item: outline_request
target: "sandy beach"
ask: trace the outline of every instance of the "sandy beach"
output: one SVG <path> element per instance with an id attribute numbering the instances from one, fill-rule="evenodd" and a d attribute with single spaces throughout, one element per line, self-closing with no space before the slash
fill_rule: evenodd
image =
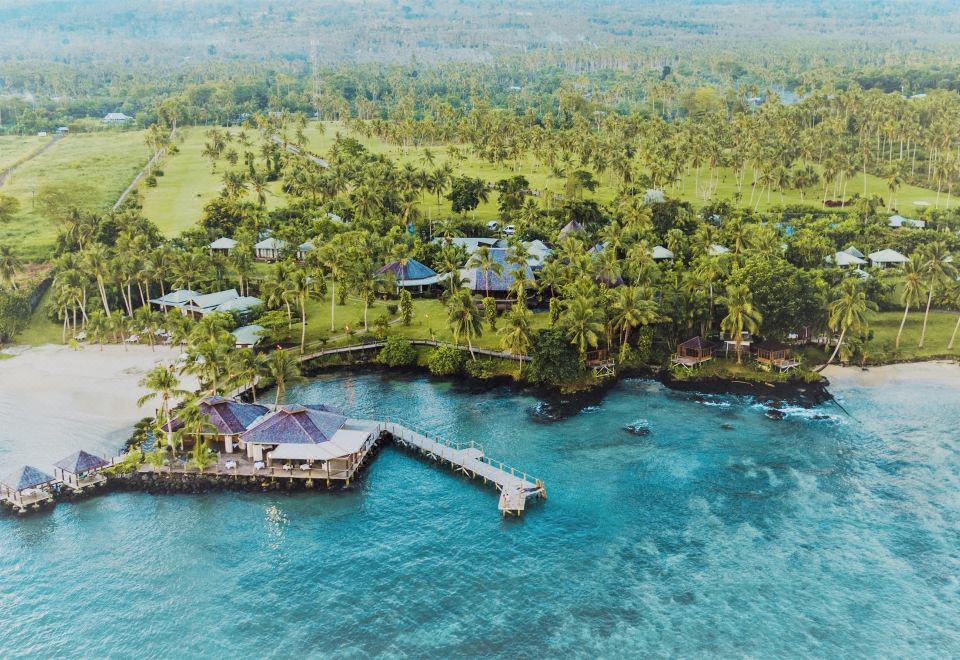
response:
<path id="1" fill-rule="evenodd" d="M 823 375 L 828 378 L 831 384 L 831 392 L 834 388 L 882 386 L 888 385 L 908 387 L 920 384 L 927 386 L 943 386 L 945 395 L 951 391 L 960 393 L 960 365 L 954 362 L 942 361 L 930 361 L 928 362 L 906 363 L 872 367 L 865 370 L 858 367 L 844 367 L 833 365 L 824 370 Z"/>
<path id="2" fill-rule="evenodd" d="M 154 404 L 150 402 L 140 409 L 135 401 L 146 392 L 138 384 L 144 373 L 157 364 L 171 362 L 179 355 L 176 348 L 158 347 L 154 351 L 144 346 L 105 346 L 102 351 L 96 346 L 88 346 L 78 351 L 62 346 L 49 346 L 10 350 L 16 357 L 0 360 L 0 474 L 7 474 L 25 462 L 48 471 L 52 463 L 81 448 L 108 456 L 116 455 L 129 435 L 132 425 L 141 418 L 154 413 Z M 183 380 L 185 390 L 197 386 L 192 376 Z"/>

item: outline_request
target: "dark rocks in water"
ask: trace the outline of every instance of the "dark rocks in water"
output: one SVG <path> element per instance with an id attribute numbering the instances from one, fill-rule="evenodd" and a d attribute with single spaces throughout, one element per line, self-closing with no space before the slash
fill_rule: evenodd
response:
<path id="1" fill-rule="evenodd" d="M 828 420 L 833 420 L 832 416 L 825 414 L 815 414 L 810 418 L 813 420 L 821 421 Z"/>
<path id="2" fill-rule="evenodd" d="M 651 434 L 651 429 L 647 420 L 640 420 L 622 427 L 624 431 L 639 436 L 647 436 Z"/>
<path id="3" fill-rule="evenodd" d="M 766 411 L 766 416 L 771 419 L 777 420 L 781 420 L 785 418 L 786 414 L 781 410 L 771 408 Z"/>
<path id="4" fill-rule="evenodd" d="M 734 429 L 734 425 L 729 423 L 722 423 L 721 425 L 720 423 L 720 428 L 724 430 L 732 430 Z"/>

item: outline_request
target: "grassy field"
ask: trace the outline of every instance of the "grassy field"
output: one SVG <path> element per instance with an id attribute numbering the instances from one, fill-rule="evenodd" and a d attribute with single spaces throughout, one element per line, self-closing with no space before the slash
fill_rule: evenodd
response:
<path id="1" fill-rule="evenodd" d="M 221 192 L 224 167 L 231 167 L 224 161 L 219 161 L 216 172 L 212 172 L 209 160 L 201 156 L 206 139 L 202 127 L 193 127 L 180 131 L 179 152 L 166 158 L 161 166 L 165 176 L 158 177 L 158 186 L 152 189 L 141 183 L 139 189 L 143 199 L 143 215 L 155 222 L 165 235 L 173 236 L 195 224 L 201 216 L 204 206 Z M 272 182 L 269 187 L 267 199 L 267 209 L 276 208 L 284 203 L 285 197 L 280 191 L 280 182 Z M 248 191 L 248 198 L 255 201 L 255 195 Z"/>
<path id="2" fill-rule="evenodd" d="M 7 169 L 36 151 L 53 138 L 49 137 L 24 136 L 0 136 L 0 174 Z"/>
<path id="3" fill-rule="evenodd" d="M 21 210 L 13 221 L 0 227 L 0 241 L 13 245 L 25 259 L 40 259 L 48 257 L 56 235 L 57 219 L 46 216 L 36 204 L 36 195 L 42 192 L 46 186 L 61 186 L 72 193 L 72 202 L 82 209 L 92 211 L 107 211 L 149 158 L 141 131 L 123 132 L 106 131 L 101 133 L 77 134 L 64 138 L 46 152 L 17 168 L 0 189 L 0 193 L 13 196 L 20 200 Z"/>
<path id="4" fill-rule="evenodd" d="M 403 148 L 387 144 L 375 137 L 367 138 L 348 129 L 340 122 L 325 122 L 322 131 L 316 123 L 309 125 L 305 132 L 310 150 L 325 156 L 338 133 L 356 139 L 372 152 L 386 155 L 401 164 L 410 163 L 424 168 L 424 151 L 429 150 L 435 158 L 435 167 L 449 161 L 457 173 L 493 181 L 519 174 L 527 178 L 533 189 L 563 193 L 565 179 L 554 177 L 547 167 L 529 155 L 521 162 L 498 165 L 469 158 L 463 161 L 450 160 L 446 143 Z M 937 200 L 937 192 L 905 184 L 896 194 L 897 204 L 901 212 L 907 215 L 920 212 L 914 202 L 925 202 L 933 208 Z M 689 172 L 676 187 L 667 189 L 668 196 L 676 197 L 700 206 L 705 203 L 703 195 L 697 191 L 697 178 L 695 173 Z M 798 204 L 802 201 L 798 191 L 788 191 L 782 197 L 774 192 L 768 196 L 757 191 L 752 204 L 761 210 L 785 204 Z M 733 170 L 722 168 L 711 199 L 733 200 L 737 192 Z M 585 198 L 605 202 L 612 200 L 616 191 L 616 183 L 609 174 L 604 174 L 596 191 L 583 193 Z M 422 208 L 425 216 L 442 217 L 451 215 L 450 201 L 444 200 L 438 205 L 435 197 L 425 196 Z M 879 195 L 887 201 L 889 193 L 885 180 L 867 174 L 867 193 Z M 497 214 L 496 192 L 477 209 L 476 216 L 483 219 L 495 218 Z M 822 197 L 823 189 L 818 186 L 805 191 L 805 203 L 816 205 Z M 848 197 L 863 190 L 863 174 L 851 178 L 847 188 Z M 745 184 L 742 205 L 750 203 L 750 187 Z M 700 177 L 701 191 L 707 178 L 705 168 Z M 745 180 L 749 183 L 752 178 L 752 171 L 748 170 Z M 461 152 L 467 153 L 468 147 L 460 146 Z M 946 196 L 942 195 L 941 203 L 946 204 Z M 548 196 L 539 198 L 546 201 Z"/>

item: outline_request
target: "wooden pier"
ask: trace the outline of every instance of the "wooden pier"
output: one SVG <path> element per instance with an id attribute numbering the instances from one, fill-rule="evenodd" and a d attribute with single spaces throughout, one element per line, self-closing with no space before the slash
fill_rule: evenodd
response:
<path id="1" fill-rule="evenodd" d="M 482 478 L 485 483 L 493 483 L 500 492 L 499 509 L 503 515 L 520 515 L 525 510 L 526 500 L 531 497 L 546 497 L 546 488 L 541 480 L 485 455 L 483 447 L 471 441 L 466 443 L 453 442 L 415 430 L 403 423 L 392 421 L 380 422 L 381 428 L 392 436 L 397 444 L 417 450 L 438 463 L 448 465 L 457 472 L 473 478 Z"/>

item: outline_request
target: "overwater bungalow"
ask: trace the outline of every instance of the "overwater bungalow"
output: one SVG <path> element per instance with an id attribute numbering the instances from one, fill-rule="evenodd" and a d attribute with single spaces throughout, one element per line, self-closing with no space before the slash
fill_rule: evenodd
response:
<path id="1" fill-rule="evenodd" d="M 37 506 L 53 499 L 52 489 L 57 482 L 55 478 L 31 466 L 25 466 L 0 481 L 0 500 L 8 503 L 20 512 L 24 512 L 28 507 Z"/>
<path id="2" fill-rule="evenodd" d="M 689 369 L 697 366 L 712 359 L 714 352 L 717 348 L 717 345 L 698 336 L 697 336 L 678 345 L 676 354 L 672 357 L 671 362 L 676 365 L 682 366 Z"/>
<path id="3" fill-rule="evenodd" d="M 213 394 L 201 400 L 198 405 L 200 412 L 213 427 L 204 430 L 198 437 L 212 440 L 222 445 L 224 453 L 233 453 L 242 434 L 258 420 L 269 413 L 269 409 L 265 406 L 237 401 Z M 165 432 L 177 431 L 183 427 L 182 421 L 175 417 L 161 429 Z M 195 442 L 197 438 L 187 438 L 191 442 Z"/>
<path id="4" fill-rule="evenodd" d="M 793 358 L 792 347 L 786 344 L 775 342 L 764 342 L 753 347 L 754 356 L 756 361 L 760 366 L 769 370 L 788 371 L 800 366 L 799 360 Z"/>
<path id="5" fill-rule="evenodd" d="M 54 476 L 74 491 L 80 492 L 87 488 L 95 487 L 106 482 L 106 477 L 99 473 L 104 468 L 111 464 L 104 459 L 85 451 L 81 450 L 54 464 Z"/>

